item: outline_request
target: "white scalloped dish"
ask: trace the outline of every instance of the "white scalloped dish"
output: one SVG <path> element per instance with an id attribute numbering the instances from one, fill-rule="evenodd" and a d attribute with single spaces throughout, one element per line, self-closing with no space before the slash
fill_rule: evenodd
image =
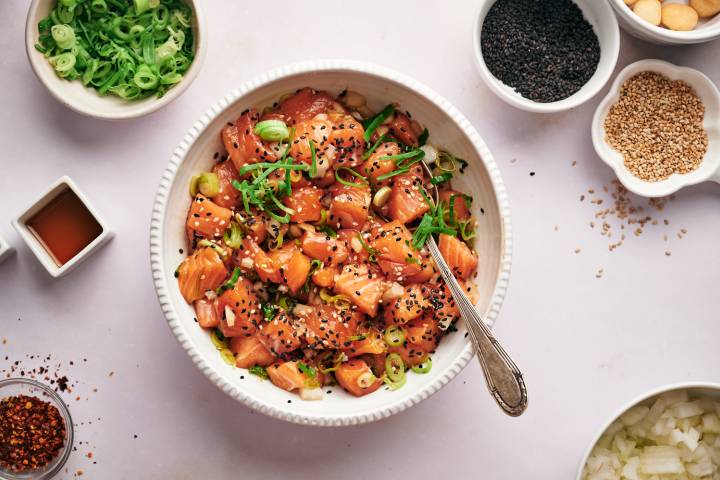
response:
<path id="1" fill-rule="evenodd" d="M 390 102 L 396 102 L 429 129 L 431 142 L 469 161 L 466 173 L 452 181 L 456 188 L 473 195 L 472 212 L 478 219 L 478 237 L 475 247 L 481 257 L 476 281 L 480 299 L 477 306 L 491 326 L 496 320 L 509 278 L 511 240 L 507 200 L 498 169 L 482 139 L 466 119 L 446 101 L 418 82 L 381 67 L 349 61 L 317 61 L 292 65 L 274 70 L 243 85 L 223 98 L 195 123 L 176 150 L 161 181 L 153 210 L 150 247 L 153 278 L 160 303 L 171 329 L 201 371 L 230 396 L 265 414 L 291 422 L 325 426 L 349 425 L 375 421 L 401 411 L 429 397 L 456 376 L 474 355 L 462 324 L 459 330 L 446 336 L 433 356 L 433 368 L 427 375 L 409 375 L 406 386 L 396 391 L 384 389 L 358 399 L 336 387 L 324 388 L 333 392 L 317 402 L 304 402 L 297 396 L 225 363 L 213 345 L 207 332 L 200 328 L 194 320 L 194 312 L 180 294 L 173 272 L 185 256 L 179 251 L 186 248 L 185 216 L 191 200 L 186 188 L 195 173 L 208 170 L 213 163 L 215 152 L 224 152 L 219 134 L 223 125 L 236 119 L 243 110 L 251 107 L 260 108 L 273 103 L 282 95 L 306 86 L 336 94 L 348 87 L 366 97 L 370 108 L 377 111 Z"/>
<path id="2" fill-rule="evenodd" d="M 720 183 L 720 93 L 714 83 L 705 74 L 690 68 L 677 66 L 661 60 L 642 60 L 628 66 L 619 73 L 608 94 L 599 105 L 594 115 L 592 126 L 592 136 L 594 148 L 602 160 L 615 171 L 618 178 L 626 188 L 636 194 L 648 197 L 660 197 L 669 195 L 684 187 L 707 181 L 714 181 Z M 604 122 L 609 110 L 619 97 L 620 89 L 624 82 L 637 74 L 646 71 L 658 72 L 671 80 L 682 80 L 693 88 L 705 106 L 704 127 L 708 135 L 708 149 L 703 160 L 697 169 L 687 174 L 674 174 L 664 180 L 656 182 L 645 181 L 633 175 L 624 164 L 623 156 L 609 145 L 605 140 Z"/>

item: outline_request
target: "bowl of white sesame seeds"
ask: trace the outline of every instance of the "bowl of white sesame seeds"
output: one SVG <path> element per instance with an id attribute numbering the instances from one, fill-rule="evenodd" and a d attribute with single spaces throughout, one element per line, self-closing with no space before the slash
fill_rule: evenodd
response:
<path id="1" fill-rule="evenodd" d="M 684 187 L 707 181 L 720 182 L 720 93 L 714 83 L 704 74 L 691 68 L 677 66 L 661 60 L 642 60 L 628 66 L 619 73 L 609 93 L 596 110 L 592 125 L 593 144 L 599 157 L 614 170 L 618 178 L 627 189 L 639 195 L 649 197 L 661 197 L 669 195 Z"/>

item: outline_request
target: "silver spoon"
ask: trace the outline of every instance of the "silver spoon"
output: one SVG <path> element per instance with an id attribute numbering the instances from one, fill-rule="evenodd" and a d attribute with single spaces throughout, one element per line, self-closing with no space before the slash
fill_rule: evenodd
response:
<path id="1" fill-rule="evenodd" d="M 486 380 L 488 389 L 493 397 L 504 412 L 509 415 L 515 417 L 519 416 L 526 410 L 528 401 L 526 386 L 522 374 L 517 366 L 496 339 L 466 295 L 442 256 L 432 234 L 431 234 L 426 242 L 429 251 L 440 271 L 442 278 L 448 286 L 453 298 L 464 321 Z M 433 200 L 436 205 L 440 197 L 436 186 L 432 185 Z M 422 159 L 421 164 L 429 179 L 433 176 L 427 164 Z"/>

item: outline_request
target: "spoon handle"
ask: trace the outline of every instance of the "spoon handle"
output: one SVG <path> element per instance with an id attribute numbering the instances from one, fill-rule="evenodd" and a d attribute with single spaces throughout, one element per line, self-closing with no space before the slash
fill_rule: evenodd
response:
<path id="1" fill-rule="evenodd" d="M 470 338 L 480 362 L 489 391 L 503 411 L 511 416 L 519 416 L 527 409 L 527 390 L 522 374 L 516 365 L 492 334 L 465 293 L 442 256 L 434 239 L 431 235 L 426 242 L 430 252 L 437 265 L 444 280 L 448 286 L 461 314 L 465 322 Z"/>

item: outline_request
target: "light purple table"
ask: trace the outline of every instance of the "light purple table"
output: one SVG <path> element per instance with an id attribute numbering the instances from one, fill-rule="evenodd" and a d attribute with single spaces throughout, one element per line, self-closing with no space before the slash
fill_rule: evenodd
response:
<path id="1" fill-rule="evenodd" d="M 591 116 L 600 98 L 573 112 L 550 116 L 526 114 L 499 102 L 481 82 L 472 58 L 471 29 L 476 4 L 468 1 L 368 1 L 358 11 L 333 1 L 277 2 L 204 1 L 209 29 L 209 56 L 197 80 L 177 102 L 149 117 L 126 123 L 103 123 L 80 116 L 57 104 L 33 76 L 24 52 L 24 25 L 27 0 L 1 0 L 0 5 L 0 144 L 2 148 L 0 231 L 19 251 L 0 267 L 0 369 L 9 367 L 5 359 L 52 352 L 78 387 L 68 398 L 77 423 L 77 440 L 84 442 L 68 462 L 68 479 L 80 468 L 87 478 L 344 478 L 461 478 L 557 480 L 573 478 L 579 460 L 597 429 L 622 403 L 650 388 L 681 380 L 720 381 L 720 187 L 708 184 L 682 191 L 657 218 L 667 218 L 671 226 L 648 227 L 641 237 L 630 236 L 623 246 L 610 254 L 607 239 L 588 226 L 597 208 L 578 199 L 589 188 L 609 185 L 613 173 L 594 155 L 589 134 Z M 515 244 L 512 280 L 496 330 L 527 375 L 531 409 L 520 419 L 506 418 L 488 397 L 478 364 L 472 363 L 455 381 L 428 401 L 381 423 L 333 430 L 290 425 L 253 412 L 221 393 L 197 370 L 171 334 L 158 307 L 149 272 L 148 241 L 150 209 L 158 180 L 175 145 L 193 122 L 223 94 L 246 79 L 278 65 L 313 57 L 339 57 L 378 62 L 413 76 L 444 95 L 470 118 L 494 152 L 510 194 Z M 111 243 L 66 278 L 51 280 L 8 224 L 47 185 L 63 174 L 70 175 L 101 210 L 118 235 Z M 654 47 L 623 36 L 621 66 L 641 58 L 661 58 L 699 68 L 720 83 L 719 43 L 685 48 Z M 675 236 L 681 227 L 689 232 L 681 241 Z M 93 460 L 82 456 L 92 449 Z"/>

